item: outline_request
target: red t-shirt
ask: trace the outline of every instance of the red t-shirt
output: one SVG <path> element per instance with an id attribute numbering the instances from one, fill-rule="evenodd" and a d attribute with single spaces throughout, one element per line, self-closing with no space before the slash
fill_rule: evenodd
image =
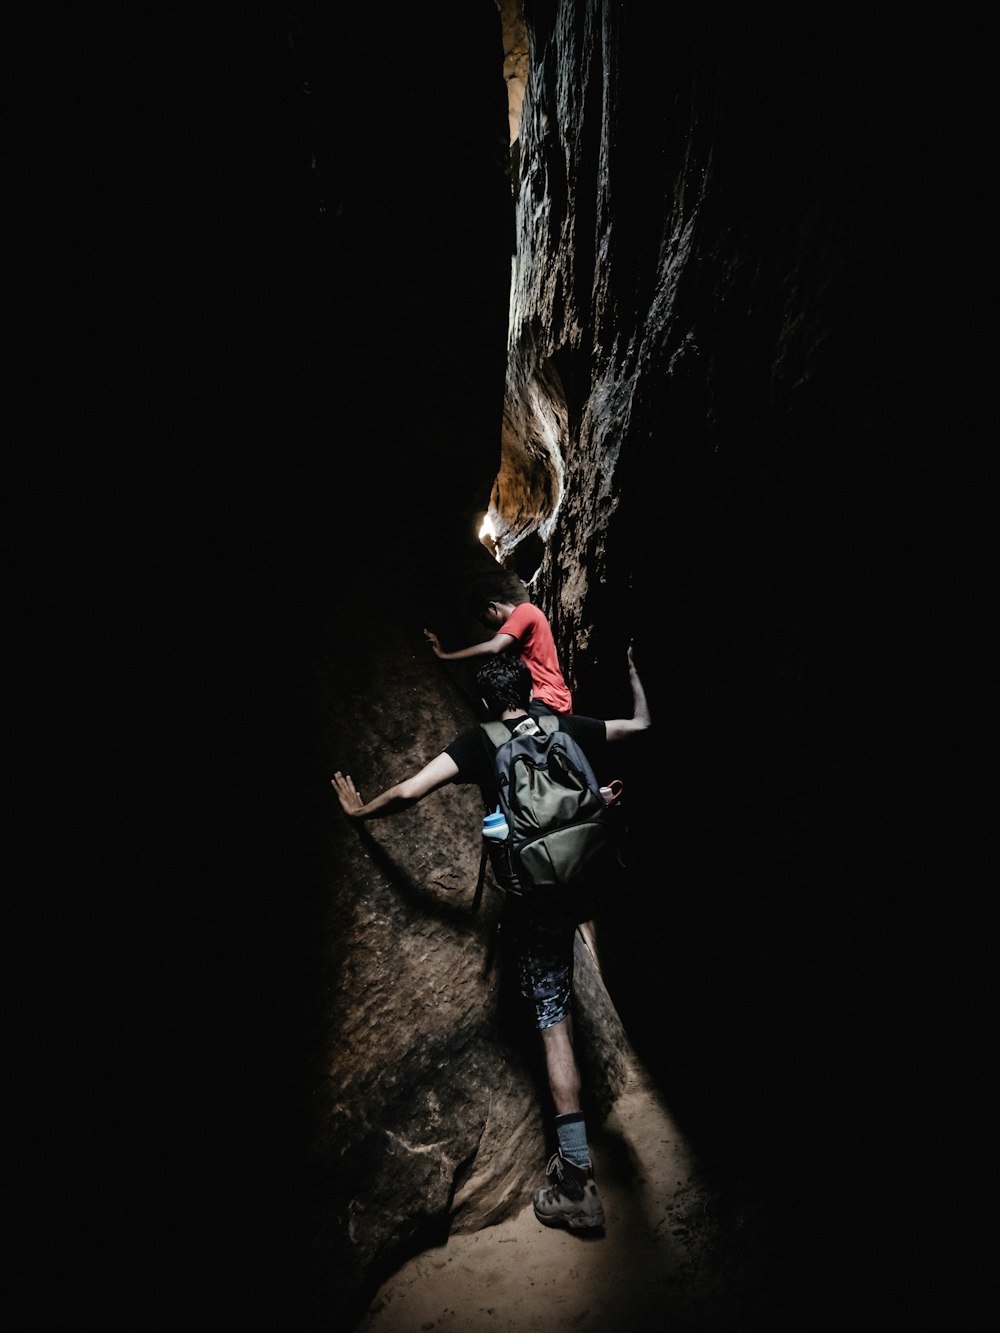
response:
<path id="1" fill-rule="evenodd" d="M 551 629 L 543 612 L 531 602 L 517 605 L 512 614 L 496 632 L 512 636 L 516 640 L 519 652 L 531 672 L 534 698 L 547 704 L 556 711 L 568 714 L 572 712 L 572 698 L 561 671 Z"/>

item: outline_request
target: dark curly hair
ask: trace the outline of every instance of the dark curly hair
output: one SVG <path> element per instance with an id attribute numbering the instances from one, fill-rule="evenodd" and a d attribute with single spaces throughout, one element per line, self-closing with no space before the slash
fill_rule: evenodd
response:
<path id="1" fill-rule="evenodd" d="M 516 577 L 502 571 L 492 578 L 478 581 L 472 588 L 467 599 L 467 614 L 474 619 L 480 619 L 488 606 L 493 602 L 511 603 L 515 605 L 531 600 L 522 581 Z"/>
<path id="2" fill-rule="evenodd" d="M 498 715 L 506 709 L 527 709 L 530 701 L 533 682 L 530 671 L 521 657 L 508 651 L 491 655 L 478 671 L 476 678 L 479 690 L 490 711 Z"/>

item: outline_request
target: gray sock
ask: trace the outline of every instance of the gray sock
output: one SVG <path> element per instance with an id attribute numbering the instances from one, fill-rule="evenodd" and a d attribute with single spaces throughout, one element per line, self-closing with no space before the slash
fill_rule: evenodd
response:
<path id="1" fill-rule="evenodd" d="M 555 1123 L 559 1146 L 563 1156 L 569 1161 L 580 1168 L 589 1169 L 591 1165 L 586 1134 L 584 1117 L 581 1111 L 556 1116 Z"/>

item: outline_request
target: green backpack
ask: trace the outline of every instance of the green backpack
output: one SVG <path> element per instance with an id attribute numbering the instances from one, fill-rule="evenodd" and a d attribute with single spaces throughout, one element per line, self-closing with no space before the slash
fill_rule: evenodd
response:
<path id="1" fill-rule="evenodd" d="M 595 774 L 583 750 L 570 734 L 560 729 L 558 717 L 548 714 L 522 720 L 512 734 L 502 722 L 480 723 L 495 748 L 495 769 L 500 807 L 508 826 L 507 838 L 488 841 L 487 850 L 498 885 L 510 896 L 540 905 L 565 901 L 580 889 L 594 890 L 603 872 L 610 873 L 617 859 L 614 834 Z"/>

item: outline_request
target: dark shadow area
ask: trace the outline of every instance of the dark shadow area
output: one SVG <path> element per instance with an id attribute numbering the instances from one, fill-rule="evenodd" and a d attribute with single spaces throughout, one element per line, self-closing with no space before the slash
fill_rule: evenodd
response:
<path id="1" fill-rule="evenodd" d="M 329 960 L 323 931 L 332 875 L 327 722 L 314 667 L 331 636 L 354 664 L 379 649 L 378 608 L 403 594 L 421 611 L 449 598 L 449 574 L 472 537 L 448 525 L 497 465 L 512 220 L 509 181 L 495 146 L 507 119 L 495 9 L 449 3 L 431 24 L 414 15 L 349 14 L 306 3 L 199 17 L 145 13 L 116 31 L 98 21 L 76 48 L 72 24 L 43 40 L 58 101 L 57 128 L 41 116 L 30 138 L 37 157 L 18 199 L 40 222 L 23 237 L 23 381 L 44 446 L 26 464 L 37 500 L 23 557 L 46 622 L 36 680 L 48 721 L 35 746 L 47 793 L 46 893 L 27 914 L 48 937 L 32 1085 L 49 1107 L 22 1225 L 67 1253 L 48 1303 L 99 1312 L 104 1328 L 304 1328 L 327 1319 L 336 1300 L 312 1248 L 321 1193 L 312 1152 L 314 1090 L 321 1075 Z M 409 97 L 428 69 L 447 69 L 455 105 L 447 152 L 432 171 Z M 414 504 L 432 488 L 436 507 L 425 532 L 414 532 Z"/>

